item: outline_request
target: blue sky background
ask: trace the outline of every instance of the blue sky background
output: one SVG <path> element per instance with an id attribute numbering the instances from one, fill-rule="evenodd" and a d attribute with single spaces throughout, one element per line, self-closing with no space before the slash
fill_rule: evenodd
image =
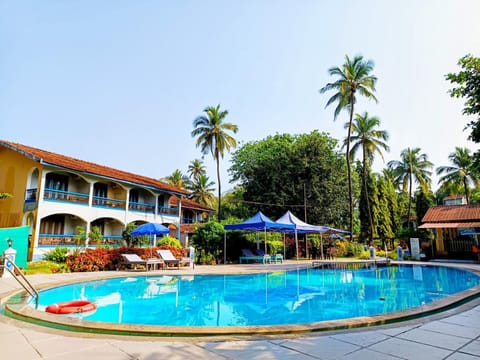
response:
<path id="1" fill-rule="evenodd" d="M 378 103 L 358 101 L 357 112 L 367 111 L 381 119 L 381 127 L 389 132 L 391 152 L 384 155 L 386 161 L 399 159 L 401 150 L 408 147 L 420 147 L 436 166 L 449 165 L 448 156 L 457 145 L 477 149 L 467 138 L 469 132 L 463 130 L 469 119 L 461 114 L 463 101 L 450 98 L 446 91 L 451 87 L 443 77 L 446 73 L 459 71 L 457 60 L 467 53 L 480 57 L 480 0 L 429 1 L 279 0 L 206 1 L 90 0 L 2 0 L 0 4 L 0 138 L 40 148 L 155 178 L 167 176 L 177 168 L 186 173 L 190 160 L 202 157 L 191 136 L 192 123 L 205 107 L 219 105 L 229 111 L 227 121 L 237 124 L 240 129 L 236 136 L 240 143 L 261 139 L 276 133 L 308 133 L 314 130 L 327 132 L 337 139 L 344 139 L 347 112 L 333 122 L 333 107 L 325 109 L 326 102 L 332 94 L 319 94 L 318 90 L 333 79 L 328 74 L 328 68 L 343 64 L 345 55 L 361 54 L 375 62 L 374 74 L 378 77 L 377 92 Z M 230 164 L 228 155 L 221 164 L 223 190 L 229 189 L 227 170 Z M 205 160 L 210 178 L 216 180 L 214 163 L 209 155 Z M 377 171 L 385 166 L 379 157 L 373 165 Z"/>

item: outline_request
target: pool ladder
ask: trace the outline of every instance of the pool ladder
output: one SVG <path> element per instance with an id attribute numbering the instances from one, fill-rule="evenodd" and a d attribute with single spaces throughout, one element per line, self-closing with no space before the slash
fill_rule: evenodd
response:
<path id="1" fill-rule="evenodd" d="M 28 280 L 24 275 L 22 270 L 14 263 L 10 261 L 9 262 L 9 266 L 5 265 L 3 265 L 3 269 L 9 271 L 10 273 L 15 279 L 27 292 L 30 296 L 34 298 L 35 302 L 35 308 L 39 307 L 38 306 L 39 300 L 39 294 L 37 290 L 35 288 Z M 21 281 L 17 275 L 18 273 L 23 281 L 24 282 Z M 13 269 L 10 268 L 10 265 L 12 265 Z"/>

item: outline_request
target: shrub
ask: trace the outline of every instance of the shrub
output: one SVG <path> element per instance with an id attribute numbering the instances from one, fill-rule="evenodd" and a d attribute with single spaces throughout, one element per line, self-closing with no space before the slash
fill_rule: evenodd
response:
<path id="1" fill-rule="evenodd" d="M 268 244 L 270 251 L 271 254 L 275 254 L 279 253 L 283 254 L 283 250 L 284 246 L 283 241 L 275 240 L 273 240 L 268 243 Z"/>
<path id="2" fill-rule="evenodd" d="M 173 237 L 167 235 L 158 240 L 156 245 L 159 246 L 164 246 L 164 245 L 178 248 L 182 248 L 181 244 L 179 240 Z"/>
<path id="3" fill-rule="evenodd" d="M 364 245 L 356 242 L 347 242 L 346 251 L 346 256 L 351 257 L 357 257 L 361 255 L 364 251 Z"/>
<path id="4" fill-rule="evenodd" d="M 68 249 L 65 247 L 57 247 L 48 252 L 48 253 L 44 254 L 43 258 L 45 261 L 49 261 L 54 262 L 59 264 L 61 263 L 65 263 L 68 255 Z"/>
<path id="5" fill-rule="evenodd" d="M 347 256 L 347 248 L 348 242 L 346 241 L 336 240 L 335 243 L 336 255 L 334 256 L 343 257 Z"/>

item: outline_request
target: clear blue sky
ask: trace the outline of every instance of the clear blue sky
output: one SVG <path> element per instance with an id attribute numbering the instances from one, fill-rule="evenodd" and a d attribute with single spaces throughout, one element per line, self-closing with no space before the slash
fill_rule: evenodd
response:
<path id="1" fill-rule="evenodd" d="M 444 79 L 445 74 L 458 71 L 457 60 L 467 53 L 480 57 L 480 0 L 427 1 L 281 0 L 203 1 L 91 0 L 76 1 L 44 0 L 2 0 L 0 4 L 0 138 L 44 149 L 155 178 L 167 176 L 178 168 L 185 173 L 190 161 L 201 156 L 191 137 L 192 123 L 205 107 L 219 105 L 229 111 L 227 121 L 237 124 L 240 129 L 236 136 L 240 143 L 264 138 L 275 133 L 308 133 L 315 129 L 329 133 L 337 139 L 344 139 L 346 112 L 333 123 L 333 107 L 324 109 L 330 94 L 319 95 L 318 90 L 333 79 L 328 74 L 328 68 L 343 64 L 345 54 L 352 56 L 359 54 L 375 62 L 374 74 L 378 77 L 377 92 L 378 103 L 360 101 L 356 107 L 359 112 L 366 111 L 381 118 L 381 127 L 389 132 L 391 152 L 385 155 L 385 161 L 399 159 L 401 149 L 419 146 L 436 166 L 449 165 L 448 156 L 457 145 L 477 149 L 467 138 L 469 132 L 463 130 L 469 119 L 461 114 L 463 101 L 450 98 L 447 92 L 450 86 Z M 228 155 L 221 163 L 223 189 L 229 189 L 227 171 L 230 164 Z M 216 180 L 214 164 L 210 156 L 205 158 L 210 178 Z M 380 169 L 385 165 L 377 158 L 373 167 Z"/>

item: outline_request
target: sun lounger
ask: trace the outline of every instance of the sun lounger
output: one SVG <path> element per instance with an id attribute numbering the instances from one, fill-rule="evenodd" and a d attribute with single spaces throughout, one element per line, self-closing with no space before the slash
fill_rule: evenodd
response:
<path id="1" fill-rule="evenodd" d="M 251 250 L 249 249 L 242 249 L 243 256 L 240 256 L 239 261 L 241 265 L 243 262 L 248 263 L 249 261 L 258 262 L 262 262 L 263 264 L 270 263 L 271 263 L 271 256 L 267 255 L 262 256 L 253 254 Z"/>
<path id="2" fill-rule="evenodd" d="M 123 263 L 124 265 L 133 267 L 134 271 L 135 270 L 137 269 L 137 265 L 143 265 L 148 272 L 149 268 L 156 269 L 154 268 L 163 264 L 163 261 L 159 259 L 151 259 L 145 260 L 136 254 L 121 254 L 124 260 Z"/>
<path id="3" fill-rule="evenodd" d="M 170 264 L 174 264 L 172 265 L 178 269 L 179 269 L 181 264 L 190 264 L 190 259 L 185 258 L 179 259 L 175 258 L 175 257 L 170 250 L 166 249 L 160 249 L 162 250 L 157 250 L 157 252 L 159 256 L 163 261 L 168 268 L 169 263 Z"/>

